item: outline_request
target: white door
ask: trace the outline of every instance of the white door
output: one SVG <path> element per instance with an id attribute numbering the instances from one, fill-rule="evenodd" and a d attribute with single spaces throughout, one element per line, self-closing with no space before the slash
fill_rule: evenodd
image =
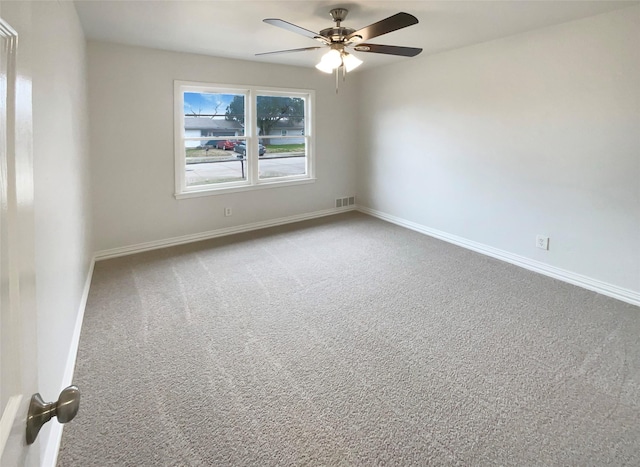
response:
<path id="1" fill-rule="evenodd" d="M 0 232 L 0 415 L 0 464 L 5 467 L 39 465 L 39 442 L 27 446 L 25 433 L 27 413 L 31 395 L 37 392 L 37 369 L 33 195 L 31 77 L 28 72 L 29 54 L 28 36 L 30 32 L 30 2 L 7 2 L 0 11 Z"/>

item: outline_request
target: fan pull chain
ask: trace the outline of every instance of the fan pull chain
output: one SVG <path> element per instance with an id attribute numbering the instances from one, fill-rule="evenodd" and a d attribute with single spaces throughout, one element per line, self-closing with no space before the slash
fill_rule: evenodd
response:
<path id="1" fill-rule="evenodd" d="M 342 71 L 342 81 L 346 83 L 346 68 L 344 65 L 340 65 L 339 67 L 335 69 L 335 73 L 336 83 L 335 87 L 336 91 L 336 94 L 338 94 L 339 86 L 339 73 L 341 69 Z"/>

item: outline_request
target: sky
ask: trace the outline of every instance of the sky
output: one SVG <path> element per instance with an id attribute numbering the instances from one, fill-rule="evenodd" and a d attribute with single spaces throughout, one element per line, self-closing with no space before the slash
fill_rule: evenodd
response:
<path id="1" fill-rule="evenodd" d="M 200 93 L 184 92 L 184 111 L 185 115 L 202 114 L 211 114 L 215 113 L 224 115 L 229 104 L 233 99 L 234 95 L 230 94 L 210 93 Z"/>

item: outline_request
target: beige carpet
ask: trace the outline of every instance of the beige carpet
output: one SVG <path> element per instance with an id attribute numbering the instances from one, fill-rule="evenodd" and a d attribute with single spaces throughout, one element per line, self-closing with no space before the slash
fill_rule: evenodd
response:
<path id="1" fill-rule="evenodd" d="M 84 398 L 77 418 L 64 429 L 59 466 L 386 465 L 640 465 L 640 309 L 635 307 L 492 259 L 358 213 L 349 213 L 302 223 L 99 262 L 95 270 L 82 333 L 75 378 Z"/>

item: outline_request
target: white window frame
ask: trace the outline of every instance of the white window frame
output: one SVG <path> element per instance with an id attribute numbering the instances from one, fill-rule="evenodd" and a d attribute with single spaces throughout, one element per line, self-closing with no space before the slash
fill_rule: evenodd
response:
<path id="1" fill-rule="evenodd" d="M 240 85 L 218 84 L 175 80 L 174 85 L 175 198 L 179 199 L 269 188 L 310 183 L 315 182 L 315 120 L 314 116 L 315 104 L 315 94 L 313 90 Z M 184 121 L 184 92 L 207 92 L 245 95 L 245 131 L 243 136 L 235 138 L 246 140 L 247 147 L 246 164 L 247 180 L 187 187 L 185 173 L 186 161 Z M 304 134 L 306 153 L 306 174 L 259 179 L 259 158 L 257 147 L 259 140 L 265 136 L 258 136 L 256 105 L 256 96 L 303 97 L 305 104 Z"/>

